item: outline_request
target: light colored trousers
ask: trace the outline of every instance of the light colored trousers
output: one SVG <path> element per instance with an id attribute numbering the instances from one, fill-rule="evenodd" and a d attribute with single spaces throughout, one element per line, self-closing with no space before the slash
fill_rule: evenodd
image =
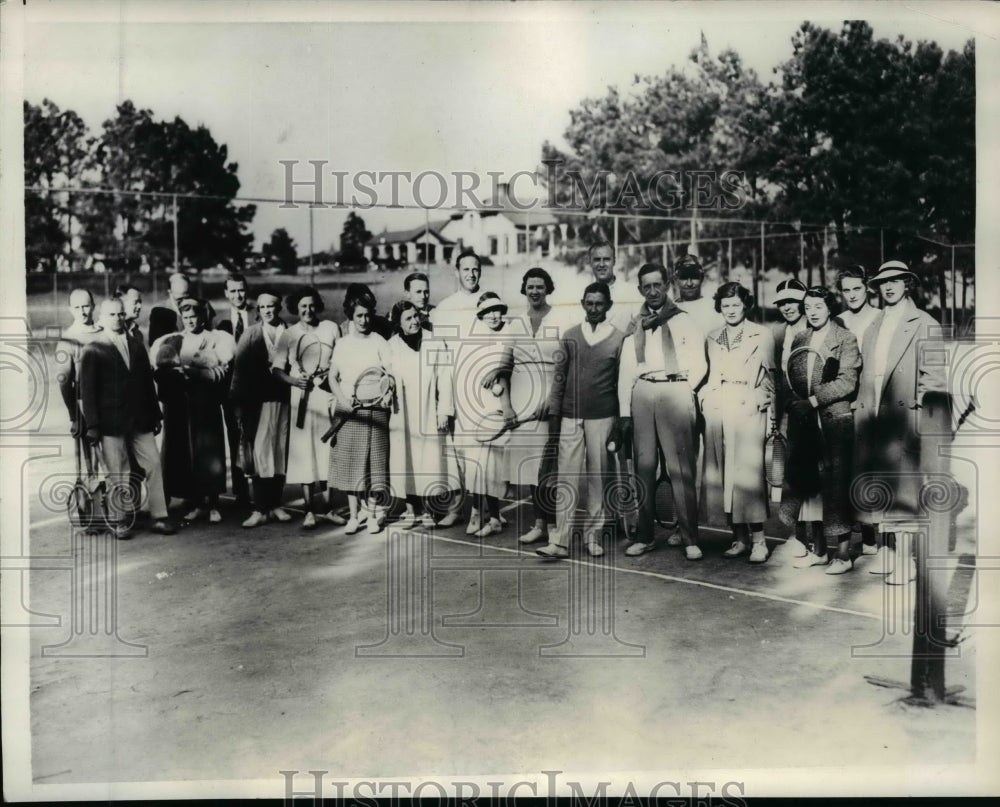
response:
<path id="1" fill-rule="evenodd" d="M 130 449 L 136 461 L 145 473 L 150 514 L 154 520 L 163 519 L 168 515 L 163 485 L 160 455 L 152 432 L 122 436 L 102 436 L 101 443 L 105 463 L 111 478 L 111 484 L 127 488 L 130 468 L 129 457 Z M 124 499 L 108 496 L 113 501 L 121 501 Z"/>
<path id="2" fill-rule="evenodd" d="M 605 498 L 609 467 L 608 453 L 606 447 L 615 417 L 595 419 L 563 418 L 559 436 L 556 520 L 556 530 L 550 537 L 551 543 L 568 548 L 573 532 L 580 530 L 584 543 L 600 542 L 600 532 L 604 526 L 608 513 Z M 577 516 L 583 506 L 582 491 L 586 492 L 586 505 L 582 519 Z"/>

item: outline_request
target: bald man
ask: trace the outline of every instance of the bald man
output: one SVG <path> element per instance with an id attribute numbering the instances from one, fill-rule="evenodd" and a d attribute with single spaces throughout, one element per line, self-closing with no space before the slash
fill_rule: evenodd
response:
<path id="1" fill-rule="evenodd" d="M 187 277 L 181 273 L 175 273 L 169 276 L 169 299 L 167 305 L 154 306 L 150 311 L 148 341 L 151 346 L 155 340 L 161 336 L 180 331 L 182 326 L 180 317 L 179 304 L 182 299 L 190 296 L 190 284 Z"/>
<path id="2" fill-rule="evenodd" d="M 70 294 L 68 306 L 73 318 L 73 323 L 63 331 L 55 352 L 55 358 L 57 365 L 57 378 L 63 400 L 69 414 L 71 433 L 75 436 L 82 434 L 87 430 L 80 417 L 78 381 L 78 370 L 80 354 L 83 347 L 91 341 L 101 332 L 101 327 L 94 323 L 94 299 L 87 289 L 74 289 Z"/>
<path id="3" fill-rule="evenodd" d="M 101 323 L 104 329 L 82 349 L 80 357 L 79 389 L 87 441 L 91 446 L 100 446 L 109 475 L 109 484 L 114 488 L 129 485 L 130 455 L 145 472 L 152 532 L 171 535 L 176 529 L 169 523 L 162 479 L 160 456 L 154 438 L 160 431 L 162 418 L 156 395 L 149 357 L 141 339 L 126 333 L 124 303 L 119 299 L 108 299 L 101 303 Z M 122 539 L 130 537 L 132 514 L 121 512 L 119 525 L 115 529 L 116 538 Z M 109 502 L 127 502 L 129 496 L 109 491 Z"/>

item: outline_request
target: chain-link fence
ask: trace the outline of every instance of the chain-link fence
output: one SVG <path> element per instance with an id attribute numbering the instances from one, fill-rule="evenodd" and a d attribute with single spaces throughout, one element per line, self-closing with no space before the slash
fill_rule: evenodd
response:
<path id="1" fill-rule="evenodd" d="M 254 205 L 270 230 L 285 229 L 299 245 L 293 263 L 282 266 L 278 255 L 249 247 L 224 252 L 228 232 L 215 232 L 204 219 L 190 223 L 203 199 L 182 194 L 152 194 L 90 189 L 26 190 L 26 205 L 36 212 L 49 209 L 58 219 L 61 238 L 28 223 L 27 234 L 29 322 L 34 328 L 59 324 L 71 288 L 87 287 L 98 296 L 109 296 L 120 282 L 136 286 L 152 302 L 166 297 L 166 276 L 177 267 L 190 274 L 200 296 L 221 299 L 227 268 L 239 268 L 251 284 L 266 283 L 280 288 L 307 282 L 335 291 L 358 278 L 374 286 L 388 283 L 387 309 L 408 271 L 423 271 L 435 279 L 431 300 L 447 295 L 455 285 L 450 269 L 461 248 L 476 249 L 488 267 L 498 267 L 489 285 L 518 300 L 519 269 L 541 264 L 558 278 L 586 277 L 588 246 L 602 239 L 615 246 L 617 271 L 629 283 L 640 264 L 653 261 L 669 266 L 683 254 L 697 254 L 707 271 L 703 294 L 711 294 L 719 283 L 734 279 L 753 291 L 764 319 L 777 316 L 771 307 L 775 285 L 791 276 L 808 284 L 835 286 L 837 270 L 846 263 L 861 264 L 872 273 L 884 259 L 904 259 L 920 278 L 916 302 L 961 338 L 974 333 L 975 291 L 975 244 L 955 244 L 875 226 L 850 227 L 842 231 L 814 225 L 702 216 L 655 217 L 571 211 L 503 202 L 496 207 L 463 210 L 376 205 L 353 209 L 340 205 L 291 204 L 281 199 L 237 198 L 236 203 Z M 349 246 L 342 243 L 344 220 L 351 211 L 362 218 L 361 236 Z M 92 212 L 95 207 L 113 217 L 95 229 Z M 205 245 L 208 238 L 218 239 L 220 245 Z M 221 259 L 206 263 L 215 250 Z"/>

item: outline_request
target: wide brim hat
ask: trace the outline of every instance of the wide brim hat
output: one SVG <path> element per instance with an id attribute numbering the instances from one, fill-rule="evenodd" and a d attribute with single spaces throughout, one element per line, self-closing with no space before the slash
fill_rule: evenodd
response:
<path id="1" fill-rule="evenodd" d="M 476 316 L 481 319 L 487 313 L 494 310 L 499 310 L 502 314 L 506 314 L 508 310 L 508 306 L 499 298 L 492 298 L 492 297 L 478 302 Z"/>
<path id="2" fill-rule="evenodd" d="M 906 264 L 901 261 L 895 260 L 890 260 L 881 265 L 875 275 L 868 279 L 867 283 L 868 287 L 874 289 L 880 284 L 885 281 L 895 279 L 902 277 L 909 277 L 915 280 L 917 279 L 916 274 L 910 270 Z"/>

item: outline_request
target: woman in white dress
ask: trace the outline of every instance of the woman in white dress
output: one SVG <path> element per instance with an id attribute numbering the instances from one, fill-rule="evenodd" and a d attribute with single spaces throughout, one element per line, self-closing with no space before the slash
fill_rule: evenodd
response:
<path id="1" fill-rule="evenodd" d="M 276 343 L 271 367 L 274 374 L 291 388 L 290 411 L 295 417 L 305 389 L 309 389 L 308 408 L 302 428 L 291 425 L 288 443 L 287 484 L 302 484 L 305 515 L 301 526 L 306 529 L 316 528 L 316 522 L 313 500 L 325 481 L 327 468 L 327 451 L 320 439 L 329 426 L 328 412 L 330 393 L 324 388 L 331 355 L 340 335 L 339 329 L 335 322 L 318 318 L 324 307 L 322 297 L 316 288 L 305 287 L 291 294 L 286 301 L 287 310 L 300 319 L 297 323 L 285 329 Z M 320 370 L 318 374 L 309 374 L 298 364 L 297 349 L 303 337 L 318 339 L 321 349 L 319 362 Z M 342 525 L 344 520 L 331 511 L 326 518 Z"/>
<path id="2" fill-rule="evenodd" d="M 517 337 L 513 351 L 513 368 L 510 381 L 511 404 L 520 425 L 511 431 L 506 450 L 507 478 L 512 485 L 528 485 L 532 494 L 534 525 L 518 540 L 524 545 L 547 539 L 549 526 L 556 526 L 551 488 L 555 481 L 558 440 L 551 437 L 544 419 L 560 344 L 561 329 L 556 309 L 548 303 L 548 296 L 554 292 L 554 284 L 548 272 L 537 267 L 528 270 L 522 278 L 521 293 L 528 300 L 526 309 L 513 316 L 508 326 Z"/>
<path id="3" fill-rule="evenodd" d="M 395 303 L 390 317 L 395 333 L 389 341 L 389 371 L 395 379 L 397 408 L 390 416 L 389 432 L 390 440 L 389 466 L 391 487 L 396 498 L 405 499 L 405 512 L 397 527 L 409 530 L 419 522 L 425 528 L 435 527 L 435 523 L 428 499 L 439 498 L 446 492 L 458 487 L 458 467 L 450 444 L 449 423 L 454 413 L 451 362 L 438 361 L 439 351 L 423 328 L 419 309 L 409 300 Z"/>
<path id="4" fill-rule="evenodd" d="M 228 390 L 229 370 L 235 354 L 235 344 L 232 336 L 224 331 L 209 330 L 209 308 L 204 301 L 188 298 L 179 303 L 183 331 L 160 336 L 150 348 L 158 392 L 164 411 L 162 455 L 164 487 L 167 498 L 178 497 L 185 500 L 185 521 L 191 522 L 207 516 L 212 524 L 222 520 L 217 507 L 218 497 L 226 488 L 225 440 L 223 427 L 222 404 Z"/>
<path id="5" fill-rule="evenodd" d="M 344 310 L 351 322 L 350 331 L 339 340 L 333 352 L 330 365 L 331 410 L 345 419 L 329 450 L 328 476 L 331 493 L 336 489 L 346 492 L 350 514 L 346 529 L 348 534 L 356 533 L 367 519 L 369 533 L 379 533 L 384 525 L 388 501 L 389 412 L 393 397 L 391 388 L 382 399 L 370 405 L 357 406 L 353 398 L 356 382 L 365 371 L 372 369 L 385 370 L 390 363 L 388 341 L 371 329 L 376 305 L 375 297 L 367 287 L 350 290 L 345 297 Z M 360 500 L 367 503 L 364 513 L 359 506 Z"/>
<path id="6" fill-rule="evenodd" d="M 473 495 L 474 505 L 466 532 L 477 537 L 486 537 L 501 531 L 504 523 L 499 511 L 499 499 L 504 495 L 506 484 L 505 448 L 509 440 L 509 427 L 517 423 L 510 399 L 510 377 L 513 365 L 513 341 L 505 331 L 507 307 L 496 293 L 486 292 L 478 299 L 477 320 L 471 331 L 471 340 L 466 346 L 459 372 L 467 368 L 470 375 L 467 388 L 474 392 L 457 413 L 462 436 L 478 435 L 482 437 L 485 432 L 501 432 L 495 438 L 476 443 L 470 450 L 466 482 L 469 493 Z M 487 378 L 491 380 L 490 388 L 483 388 Z"/>

